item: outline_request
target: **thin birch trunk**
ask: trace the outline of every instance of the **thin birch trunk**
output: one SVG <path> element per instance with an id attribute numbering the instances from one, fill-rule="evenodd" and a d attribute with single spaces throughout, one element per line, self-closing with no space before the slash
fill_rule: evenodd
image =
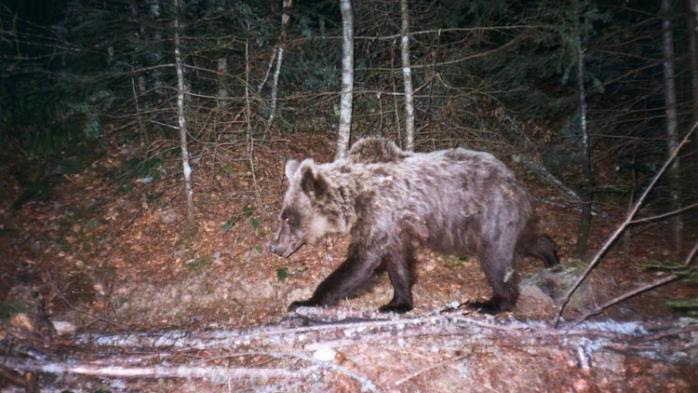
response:
<path id="1" fill-rule="evenodd" d="M 588 238 L 589 236 L 592 216 L 593 180 L 590 161 L 590 145 L 588 129 L 586 95 L 584 83 L 585 70 L 584 69 L 584 52 L 582 46 L 581 31 L 580 22 L 581 14 L 579 9 L 580 5 L 578 0 L 575 5 L 576 9 L 575 16 L 575 43 L 577 83 L 578 85 L 578 98 L 581 144 L 581 160 L 583 179 L 583 183 L 581 192 L 582 206 L 582 210 L 575 253 L 580 259 L 586 255 Z"/>
<path id="2" fill-rule="evenodd" d="M 133 38 L 137 45 L 143 45 L 145 37 L 145 26 L 142 21 L 139 24 L 138 30 L 133 34 Z M 144 94 L 146 89 L 145 82 L 145 77 L 141 71 L 136 78 L 136 84 L 138 87 L 138 94 Z M 139 20 L 138 9 L 135 4 L 131 4 L 131 15 L 134 20 Z M 136 58 L 133 54 L 132 59 L 133 66 L 135 69 Z"/>
<path id="3" fill-rule="evenodd" d="M 267 133 L 271 128 L 276 114 L 278 91 L 278 85 L 280 73 L 283 61 L 283 57 L 285 48 L 286 34 L 287 27 L 290 17 L 290 9 L 292 5 L 292 0 L 282 0 L 282 7 L 281 30 L 279 40 L 277 54 L 277 60 L 273 78 L 271 94 L 270 113 L 267 122 Z"/>
<path id="4" fill-rule="evenodd" d="M 395 72 L 391 71 L 395 68 L 395 53 L 396 41 L 393 41 L 391 45 L 390 56 L 390 70 L 391 68 L 390 76 L 392 91 L 393 108 L 393 112 L 395 116 L 395 126 L 397 134 L 397 140 L 400 147 L 403 148 L 403 142 L 399 108 L 397 84 L 396 79 Z"/>
<path id="5" fill-rule="evenodd" d="M 187 224 L 190 228 L 194 226 L 194 208 L 193 203 L 192 170 L 189 161 L 189 157 L 187 141 L 187 128 L 184 105 L 185 87 L 182 56 L 181 53 L 180 30 L 181 27 L 179 17 L 180 16 L 181 0 L 173 0 L 175 13 L 174 20 L 174 51 L 176 67 L 177 81 L 177 103 L 178 123 L 180 138 L 180 144 L 187 205 Z"/>
<path id="6" fill-rule="evenodd" d="M 139 130 L 143 135 L 145 140 L 146 144 L 149 144 L 149 140 L 146 128 L 144 124 L 143 118 L 139 103 L 138 94 L 136 90 L 136 83 L 133 77 L 131 78 L 132 86 L 132 93 L 134 98 L 134 102 L 136 111 L 136 116 L 138 124 Z"/>
<path id="7" fill-rule="evenodd" d="M 144 135 L 145 142 L 149 145 L 148 135 L 144 123 L 139 102 L 139 94 L 143 94 L 145 91 L 145 80 L 143 74 L 139 72 L 138 74 L 134 71 L 135 65 L 138 60 L 136 56 L 132 55 L 131 59 L 132 63 L 132 69 L 133 75 L 131 79 L 133 97 L 136 110 L 136 116 L 140 132 Z M 140 24 L 139 29 L 133 34 L 133 38 L 137 45 L 142 45 L 142 38 L 145 30 L 142 24 Z M 133 4 L 131 4 L 130 9 L 131 14 L 134 20 L 138 20 L 139 16 L 137 7 Z"/>
<path id="8" fill-rule="evenodd" d="M 250 74 L 249 43 L 249 39 L 246 37 L 245 46 L 245 113 L 247 141 L 247 147 L 250 169 L 252 176 L 254 192 L 259 206 L 265 205 L 262 203 L 256 176 L 255 162 L 254 157 L 254 136 L 252 130 L 252 116 L 250 91 Z"/>
<path id="9" fill-rule="evenodd" d="M 692 115 L 693 123 L 698 123 L 698 0 L 688 0 L 689 11 L 688 16 L 688 39 L 691 71 L 692 83 Z M 694 138 L 694 155 L 696 162 L 696 166 L 695 173 L 698 168 L 698 138 Z"/>
<path id="10" fill-rule="evenodd" d="M 150 0 L 149 5 L 149 15 L 153 20 L 153 24 L 155 29 L 153 35 L 153 51 L 151 52 L 153 56 L 153 62 L 157 65 L 162 63 L 163 56 L 159 49 L 162 44 L 162 34 L 159 28 L 159 22 L 161 15 L 160 0 Z M 157 94 L 163 94 L 163 87 L 161 71 L 158 67 L 153 70 L 154 87 Z"/>
<path id="11" fill-rule="evenodd" d="M 248 154 L 251 156 L 253 149 L 254 138 L 253 140 L 251 121 L 252 115 L 250 97 L 249 89 L 250 75 L 249 50 L 249 39 L 246 39 L 245 44 L 245 110 L 245 114 L 247 137 L 247 145 Z M 253 161 L 250 162 L 253 164 Z"/>
<path id="12" fill-rule="evenodd" d="M 262 80 L 259 84 L 257 88 L 257 93 L 261 93 L 262 90 L 268 79 L 272 69 L 273 69 L 274 63 L 275 58 L 276 59 L 277 55 L 278 47 L 274 47 L 271 54 L 268 66 L 267 67 L 264 78 Z"/>
<path id="13" fill-rule="evenodd" d="M 406 148 L 409 152 L 414 150 L 414 126 L 415 122 L 414 115 L 414 96 L 411 71 L 409 44 L 409 13 L 407 0 L 401 0 L 401 17 L 402 21 L 401 36 L 401 46 L 402 70 L 404 83 L 405 105 L 405 128 Z"/>
<path id="14" fill-rule="evenodd" d="M 340 7 L 342 19 L 343 38 L 342 43 L 342 81 L 340 105 L 340 112 L 337 145 L 335 159 L 340 159 L 346 156 L 348 149 L 351 131 L 353 88 L 353 66 L 354 62 L 353 51 L 353 26 L 352 9 L 350 0 L 340 0 Z"/>
<path id="15" fill-rule="evenodd" d="M 277 53 L 277 59 L 275 69 L 272 80 L 271 100 L 270 105 L 270 112 L 269 116 L 267 120 L 267 132 L 269 131 L 272 125 L 275 118 L 277 106 L 278 88 L 278 84 L 280 73 L 281 68 L 283 60 L 284 48 L 283 46 L 279 46 Z"/>
<path id="16" fill-rule="evenodd" d="M 137 45 L 143 45 L 146 31 L 143 23 L 141 22 L 138 29 L 134 34 L 134 39 Z M 138 94 L 144 94 L 146 90 L 146 83 L 144 75 L 140 72 L 136 78 L 138 90 Z M 131 4 L 130 8 L 132 16 L 135 20 L 139 20 L 139 13 L 138 9 L 135 4 Z M 133 62 L 135 65 L 136 61 L 135 56 L 133 56 Z"/>
<path id="17" fill-rule="evenodd" d="M 219 109 L 223 109 L 226 104 L 226 100 L 229 96 L 228 91 L 225 85 L 225 80 L 224 76 L 227 72 L 227 57 L 224 56 L 217 59 L 217 74 L 218 84 L 217 101 L 217 105 Z"/>
<path id="18" fill-rule="evenodd" d="M 672 34 L 671 11 L 671 0 L 661 0 L 663 56 L 664 84 L 666 122 L 667 151 L 672 152 L 678 144 L 677 119 L 675 85 L 673 40 Z M 669 176 L 670 198 L 671 210 L 677 210 L 680 206 L 680 192 L 679 173 L 680 163 L 678 157 L 673 163 L 669 169 Z M 680 253 L 682 244 L 683 223 L 681 216 L 677 215 L 671 219 L 672 235 L 675 250 Z"/>

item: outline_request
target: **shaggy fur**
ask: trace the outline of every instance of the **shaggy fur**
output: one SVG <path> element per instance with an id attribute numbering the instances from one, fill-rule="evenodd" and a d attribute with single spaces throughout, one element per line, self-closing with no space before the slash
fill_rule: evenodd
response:
<path id="1" fill-rule="evenodd" d="M 411 155 L 411 153 L 402 150 L 394 143 L 388 139 L 375 137 L 368 137 L 357 141 L 348 152 L 348 161 L 355 163 L 367 163 L 392 162 L 401 160 Z"/>
<path id="2" fill-rule="evenodd" d="M 412 271 L 415 247 L 425 246 L 437 251 L 457 255 L 478 255 L 494 295 L 490 300 L 471 304 L 483 312 L 494 313 L 513 308 L 517 297 L 516 285 L 512 277 L 514 260 L 523 255 L 532 255 L 542 259 L 547 267 L 558 263 L 555 244 L 547 237 L 535 235 L 533 231 L 532 209 L 528 193 L 504 164 L 488 153 L 457 148 L 426 153 L 406 153 L 387 140 L 371 139 L 357 142 L 348 158 L 321 165 L 307 159 L 300 163 L 294 160 L 287 162 L 285 170 L 289 183 L 280 217 L 281 226 L 271 245 L 271 251 L 285 257 L 289 256 L 305 243 L 314 244 L 325 235 L 333 233 L 350 234 L 352 239 L 346 260 L 318 286 L 310 299 L 294 302 L 288 307 L 331 305 L 349 295 L 367 281 L 381 265 L 387 270 L 394 289 L 393 299 L 380 311 L 406 312 L 413 307 L 411 288 L 414 281 Z"/>

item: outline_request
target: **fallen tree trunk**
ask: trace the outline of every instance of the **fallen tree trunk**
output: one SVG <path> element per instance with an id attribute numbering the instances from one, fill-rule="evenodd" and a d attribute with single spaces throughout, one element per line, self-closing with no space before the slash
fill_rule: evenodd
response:
<path id="1" fill-rule="evenodd" d="M 653 378 L 660 382 L 664 378 L 689 389 L 695 381 L 678 377 L 684 370 L 691 370 L 698 360 L 698 319 L 649 323 L 604 321 L 565 325 L 556 330 L 543 321 L 521 321 L 463 314 L 453 311 L 409 318 L 377 319 L 376 314 L 328 310 L 314 310 L 306 315 L 296 314 L 276 325 L 237 330 L 172 331 L 118 334 L 86 333 L 73 337 L 68 345 L 47 349 L 42 356 L 4 340 L 0 349 L 0 366 L 16 375 L 38 374 L 43 387 L 74 390 L 100 383 L 111 391 L 150 390 L 165 383 L 170 391 L 193 388 L 199 391 L 219 391 L 222 384 L 232 391 L 248 389 L 318 392 L 333 391 L 392 391 L 407 386 L 423 391 L 444 391 L 444 383 L 458 391 L 489 391 L 472 386 L 487 386 L 496 390 L 526 391 L 546 388 L 546 381 L 557 378 L 566 387 L 582 381 L 613 391 L 631 386 L 637 373 L 637 384 L 643 383 L 639 370 L 654 370 Z M 665 375 L 656 372 L 658 363 L 666 370 Z"/>

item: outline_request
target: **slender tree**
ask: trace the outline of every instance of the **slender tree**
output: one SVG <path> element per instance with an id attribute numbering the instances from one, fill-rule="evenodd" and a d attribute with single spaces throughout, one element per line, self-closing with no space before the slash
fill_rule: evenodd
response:
<path id="1" fill-rule="evenodd" d="M 668 152 L 675 151 L 678 142 L 676 98 L 675 87 L 674 64 L 674 55 L 672 31 L 671 10 L 671 0 L 661 0 L 662 34 L 664 85 L 665 111 L 666 119 L 666 130 L 667 146 Z M 678 157 L 672 164 L 669 170 L 670 198 L 671 206 L 672 210 L 677 210 L 680 204 L 679 161 Z M 677 251 L 681 250 L 681 244 L 683 228 L 683 223 L 680 215 L 675 215 L 672 219 L 672 235 L 674 246 Z"/>
<path id="2" fill-rule="evenodd" d="M 582 17 L 580 8 L 581 8 L 579 1 L 575 1 L 574 24 L 574 48 L 576 64 L 576 74 L 578 94 L 579 128 L 580 133 L 581 157 L 581 162 L 583 178 L 582 192 L 580 194 L 582 201 L 582 210 L 580 224 L 575 252 L 579 258 L 585 257 L 588 239 L 591 225 L 593 192 L 593 178 L 590 161 L 590 144 L 587 117 L 587 100 L 584 82 L 585 78 L 584 57 L 584 51 L 582 45 L 582 30 L 580 20 Z"/>
<path id="3" fill-rule="evenodd" d="M 287 31 L 287 26 L 290 19 L 290 10 L 292 6 L 292 0 L 282 0 L 282 7 L 281 30 L 276 50 L 277 58 L 275 69 L 273 76 L 271 95 L 270 112 L 267 122 L 267 131 L 271 128 L 276 114 L 278 91 L 278 86 L 280 73 L 283 61 Z"/>
<path id="4" fill-rule="evenodd" d="M 185 189 L 187 208 L 187 226 L 191 229 L 194 225 L 194 212 L 193 197 L 192 170 L 189 161 L 189 156 L 187 140 L 187 124 L 185 114 L 184 100 L 185 94 L 184 68 L 181 50 L 181 41 L 180 37 L 181 33 L 180 17 L 181 9 L 181 0 L 173 0 L 174 4 L 174 18 L 173 22 L 174 28 L 174 49 L 175 63 L 177 78 L 177 102 L 178 124 L 183 172 L 185 184 Z"/>
<path id="5" fill-rule="evenodd" d="M 412 72 L 410 62 L 409 37 L 409 12 L 407 0 L 401 0 L 401 20 L 402 24 L 401 29 L 401 48 L 402 68 L 404 84 L 405 104 L 405 128 L 406 148 L 409 152 L 414 150 L 414 129 L 415 125 L 414 106 L 414 95 L 412 81 Z"/>
<path id="6" fill-rule="evenodd" d="M 342 78 L 338 135 L 337 142 L 337 149 L 335 155 L 335 159 L 344 158 L 347 154 L 351 132 L 353 89 L 353 70 L 354 66 L 353 41 L 353 20 L 352 9 L 350 0 L 340 0 L 340 7 L 342 19 Z"/>
<path id="7" fill-rule="evenodd" d="M 221 56 L 216 59 L 216 78 L 218 87 L 216 97 L 217 107 L 221 109 L 225 108 L 230 94 L 226 82 L 226 75 L 228 72 L 229 67 L 228 62 L 228 51 L 224 50 Z M 219 1 L 211 3 L 210 7 L 214 8 L 216 13 L 220 15 L 224 14 L 226 10 L 223 2 Z M 225 40 L 219 39 L 216 46 L 225 48 Z"/>
<path id="8" fill-rule="evenodd" d="M 217 78 L 218 82 L 217 103 L 218 108 L 224 108 L 227 99 L 229 95 L 228 91 L 225 85 L 225 79 L 224 77 L 228 69 L 227 58 L 226 56 L 222 56 L 217 59 Z"/>
<path id="9" fill-rule="evenodd" d="M 161 52 L 162 36 L 159 26 L 159 21 L 161 17 L 161 11 L 160 0 L 149 0 L 148 4 L 149 12 L 149 16 L 152 21 L 152 26 L 154 26 L 152 37 L 153 42 L 151 54 L 153 58 L 152 60 L 153 64 L 157 65 L 161 64 L 164 56 Z M 161 70 L 155 67 L 152 74 L 154 87 L 158 93 L 163 93 L 163 80 Z"/>
<path id="10" fill-rule="evenodd" d="M 257 182 L 255 165 L 254 150 L 254 135 L 252 129 L 252 117 L 250 88 L 250 72 L 251 68 L 250 64 L 249 35 L 249 23 L 247 29 L 247 36 L 245 40 L 244 55 L 245 53 L 245 88 L 244 92 L 245 104 L 245 114 L 246 132 L 247 146 L 248 160 L 252 177 L 255 194 L 258 203 L 262 204 L 259 189 Z"/>
<path id="11" fill-rule="evenodd" d="M 133 34 L 133 39 L 137 46 L 143 44 L 146 31 L 144 23 L 140 21 L 136 30 Z M 136 79 L 137 83 L 136 84 L 138 94 L 144 94 L 146 91 L 146 82 L 144 74 L 142 72 L 138 72 Z M 140 14 L 139 8 L 136 4 L 132 3 L 130 5 L 131 16 L 136 20 L 141 19 Z M 138 60 L 134 53 L 133 60 L 134 68 Z"/>
<path id="12" fill-rule="evenodd" d="M 693 123 L 698 123 L 698 0 L 687 0 L 689 9 L 688 16 L 688 40 L 692 82 L 692 115 Z M 698 157 L 698 138 L 694 138 L 694 144 L 695 156 Z"/>

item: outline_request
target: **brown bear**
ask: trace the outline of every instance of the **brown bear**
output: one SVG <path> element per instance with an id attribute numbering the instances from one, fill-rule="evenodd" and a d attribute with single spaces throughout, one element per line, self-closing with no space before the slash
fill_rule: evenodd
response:
<path id="1" fill-rule="evenodd" d="M 351 234 L 347 259 L 320 284 L 309 299 L 291 303 L 289 311 L 301 306 L 321 306 L 332 305 L 366 283 L 380 267 L 387 270 L 394 292 L 393 299 L 379 311 L 407 312 L 413 308 L 411 288 L 414 281 L 412 269 L 416 247 L 425 246 L 439 252 L 460 255 L 477 255 L 494 295 L 487 301 L 469 303 L 472 307 L 489 314 L 509 310 L 514 306 L 518 295 L 513 274 L 514 260 L 530 254 L 542 260 L 547 268 L 558 263 L 556 244 L 549 238 L 535 234 L 529 194 L 505 165 L 488 153 L 459 148 L 423 153 L 404 152 L 387 139 L 367 138 L 355 143 L 347 158 L 324 164 L 317 164 L 309 158 L 301 162 L 292 159 L 286 163 L 285 174 L 289 183 L 280 215 L 280 227 L 270 246 L 270 251 L 287 258 L 305 243 L 314 244 L 326 234 Z"/>

